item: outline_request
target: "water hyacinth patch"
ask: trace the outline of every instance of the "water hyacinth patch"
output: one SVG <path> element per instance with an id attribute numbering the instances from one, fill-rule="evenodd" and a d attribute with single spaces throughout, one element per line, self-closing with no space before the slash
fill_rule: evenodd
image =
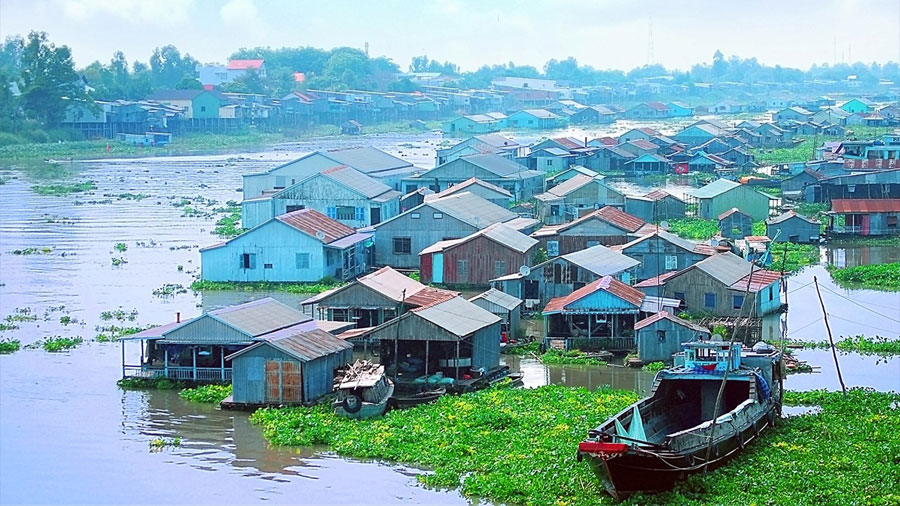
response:
<path id="1" fill-rule="evenodd" d="M 57 336 L 55 337 L 47 338 L 44 340 L 39 342 L 41 347 L 46 351 L 51 352 L 58 352 L 70 350 L 80 345 L 84 340 L 80 337 L 65 338 Z"/>
<path id="2" fill-rule="evenodd" d="M 829 265 L 828 270 L 835 282 L 839 285 L 846 288 L 864 288 L 877 290 L 892 291 L 900 290 L 900 262 L 864 265 L 853 267 L 839 268 Z"/>
<path id="3" fill-rule="evenodd" d="M 416 408 L 390 412 L 382 418 L 356 421 L 334 415 L 329 407 L 261 409 L 250 418 L 261 427 L 266 438 L 279 445 L 327 445 L 340 454 L 361 458 L 382 459 L 426 467 L 433 470 L 433 474 L 418 476 L 419 480 L 431 486 L 461 487 L 464 494 L 492 499 L 511 504 L 595 504 L 603 496 L 595 477 L 587 467 L 575 465 L 574 450 L 587 431 L 638 399 L 634 392 L 600 389 L 592 393 L 584 388 L 571 388 L 554 385 L 531 389 L 494 388 L 459 396 L 444 396 L 434 403 Z"/>
<path id="4" fill-rule="evenodd" d="M 96 185 L 94 181 L 83 181 L 85 182 L 62 184 L 38 185 L 32 187 L 32 189 L 36 194 L 43 195 L 50 195 L 61 196 L 73 193 L 86 192 L 96 189 Z"/>
<path id="5" fill-rule="evenodd" d="M 21 346 L 20 340 L 16 339 L 5 338 L 0 340 L 0 354 L 10 354 L 15 352 L 19 350 Z"/>
<path id="6" fill-rule="evenodd" d="M 650 372 L 657 372 L 661 370 L 666 368 L 666 364 L 661 361 L 656 361 L 658 362 L 653 362 L 643 365 L 642 370 Z"/>
<path id="7" fill-rule="evenodd" d="M 545 364 L 554 365 L 586 365 L 605 366 L 607 362 L 591 356 L 579 350 L 572 350 L 564 351 L 553 349 L 548 349 L 545 353 L 539 356 L 541 362 Z"/>
<path id="8" fill-rule="evenodd" d="M 183 399 L 193 402 L 202 403 L 219 403 L 227 397 L 232 394 L 232 384 L 225 385 L 215 384 L 211 384 L 192 388 L 184 389 L 179 392 L 179 396 Z"/>
<path id="9" fill-rule="evenodd" d="M 294 283 L 272 282 L 215 282 L 211 281 L 197 280 L 190 285 L 191 290 L 196 291 L 248 290 L 251 291 L 280 291 L 289 293 L 308 294 L 315 294 L 336 288 L 345 284 L 335 281 L 325 280 L 319 283 Z"/>

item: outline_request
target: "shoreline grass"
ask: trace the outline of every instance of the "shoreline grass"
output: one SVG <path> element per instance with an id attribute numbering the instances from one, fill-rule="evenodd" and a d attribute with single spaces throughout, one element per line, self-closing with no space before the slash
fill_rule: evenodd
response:
<path id="1" fill-rule="evenodd" d="M 317 283 L 266 282 L 217 282 L 200 280 L 196 280 L 189 286 L 192 291 L 276 291 L 298 294 L 316 294 L 345 285 L 343 283 L 328 281 Z"/>

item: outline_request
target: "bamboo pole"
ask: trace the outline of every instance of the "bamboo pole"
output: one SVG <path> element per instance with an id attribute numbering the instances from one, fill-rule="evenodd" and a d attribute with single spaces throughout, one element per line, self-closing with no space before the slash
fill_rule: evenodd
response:
<path id="1" fill-rule="evenodd" d="M 823 299 L 820 292 L 817 279 L 814 275 L 814 282 L 821 307 L 830 345 L 832 351 L 838 378 L 842 389 L 842 393 L 846 396 L 846 387 L 842 377 L 842 374 L 840 368 L 835 346 Z"/>

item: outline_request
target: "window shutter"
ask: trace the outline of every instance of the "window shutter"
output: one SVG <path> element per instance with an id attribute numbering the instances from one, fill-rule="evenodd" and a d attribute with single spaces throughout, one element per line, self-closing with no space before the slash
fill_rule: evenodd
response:
<path id="1" fill-rule="evenodd" d="M 336 219 L 337 216 L 337 212 L 336 207 L 332 206 L 328 206 L 326 211 L 329 218 Z"/>
<path id="2" fill-rule="evenodd" d="M 250 254 L 249 256 L 250 264 L 249 268 L 251 269 L 255 269 L 256 265 L 256 254 Z"/>

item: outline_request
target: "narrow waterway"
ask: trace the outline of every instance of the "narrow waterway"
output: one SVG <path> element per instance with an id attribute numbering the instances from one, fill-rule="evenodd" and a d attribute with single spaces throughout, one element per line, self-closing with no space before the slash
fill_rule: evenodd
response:
<path id="1" fill-rule="evenodd" d="M 303 295 L 255 292 L 194 292 L 177 288 L 167 295 L 160 292 L 166 284 L 189 286 L 199 271 L 199 248 L 220 240 L 210 232 L 227 201 L 240 201 L 241 174 L 266 169 L 314 149 L 345 146 L 343 139 L 300 142 L 264 152 L 222 156 L 194 156 L 72 163 L 73 181 L 95 180 L 97 190 L 61 196 L 38 196 L 31 186 L 44 183 L 16 170 L 0 168 L 0 318 L 11 317 L 0 338 L 16 338 L 25 346 L 52 336 L 83 337 L 86 342 L 70 352 L 51 354 L 37 348 L 0 356 L 0 503 L 242 502 L 467 504 L 457 491 L 433 491 L 418 486 L 412 469 L 269 447 L 244 415 L 184 402 L 172 391 L 121 391 L 114 383 L 121 376 L 120 345 L 92 340 L 107 325 L 141 326 L 171 322 L 179 312 L 185 319 L 203 311 L 269 295 L 296 306 Z M 820 308 L 809 283 L 817 275 L 836 335 L 875 334 L 900 336 L 900 294 L 838 288 L 823 267 L 810 267 L 789 280 L 787 327 L 790 338 L 825 339 Z M 613 367 L 545 366 L 531 358 L 504 357 L 511 366 L 525 371 L 526 387 L 552 383 L 595 388 L 606 385 L 647 393 L 653 376 L 640 370 Z M 900 361 L 849 354 L 840 358 L 847 384 L 900 391 Z M 429 168 L 441 137 L 430 133 L 413 136 L 372 136 L 364 141 Z M 823 249 L 823 260 L 845 265 L 897 260 L 897 249 L 847 247 Z M 836 388 L 830 353 L 808 349 L 799 356 L 822 368 L 820 374 L 790 377 L 789 388 Z M 150 451 L 151 439 L 181 437 L 182 446 Z M 120 309 L 134 318 L 102 320 L 101 313 Z M 772 336 L 779 336 L 782 323 L 776 317 L 769 328 Z M 35 247 L 36 254 L 13 253 Z"/>

